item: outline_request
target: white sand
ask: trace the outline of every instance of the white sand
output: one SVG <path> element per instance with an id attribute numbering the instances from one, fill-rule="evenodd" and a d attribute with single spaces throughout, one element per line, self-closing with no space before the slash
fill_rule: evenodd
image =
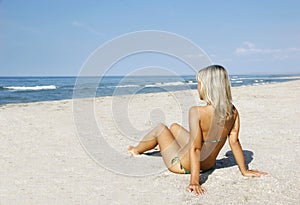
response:
<path id="1" fill-rule="evenodd" d="M 227 143 L 218 157 L 217 169 L 212 172 L 202 174 L 201 179 L 208 191 L 205 196 L 196 196 L 184 190 L 189 182 L 189 175 L 178 175 L 166 171 L 148 176 L 138 177 L 126 176 L 110 171 L 99 165 L 87 155 L 80 143 L 73 120 L 72 105 L 71 100 L 9 105 L 0 106 L 0 172 L 1 176 L 0 187 L 0 204 L 201 204 L 300 204 L 300 182 L 299 178 L 300 168 L 299 152 L 300 129 L 299 123 L 300 119 L 300 81 L 292 81 L 284 83 L 233 88 L 234 103 L 239 110 L 241 118 L 241 129 L 240 138 L 250 168 L 256 168 L 270 173 L 268 177 L 256 178 L 246 178 L 241 175 L 236 165 L 224 155 L 230 150 Z M 187 107 L 184 96 L 191 92 L 186 91 L 176 92 L 178 96 L 182 96 L 179 103 L 172 93 L 162 93 L 137 95 L 132 98 L 128 107 L 128 113 L 120 113 L 112 119 L 112 109 L 117 109 L 117 105 L 111 106 L 112 97 L 96 98 L 96 118 L 101 127 L 105 140 L 109 145 L 126 159 L 131 160 L 126 151 L 127 145 L 134 143 L 132 139 L 123 136 L 117 128 L 124 123 L 122 116 L 129 116 L 130 124 L 139 129 L 149 129 L 152 123 L 158 120 L 163 111 L 166 119 L 160 118 L 168 125 L 175 121 L 187 126 Z M 161 164 L 162 158 L 153 156 L 141 156 L 139 160 L 144 160 L 146 165 L 153 161 Z M 117 165 L 120 159 L 116 158 L 110 158 L 112 166 Z M 184 102 L 183 115 L 180 110 L 180 101 Z M 138 140 L 142 136 L 137 136 L 133 135 L 133 139 Z M 124 95 L 114 99 L 125 99 Z M 197 96 L 197 91 L 192 91 L 193 95 Z M 118 168 L 123 168 L 121 163 Z"/>

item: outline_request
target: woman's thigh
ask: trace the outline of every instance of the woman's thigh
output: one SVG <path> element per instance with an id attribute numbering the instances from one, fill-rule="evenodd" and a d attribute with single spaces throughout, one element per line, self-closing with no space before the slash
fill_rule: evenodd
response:
<path id="1" fill-rule="evenodd" d="M 170 130 L 176 140 L 182 149 L 184 147 L 188 144 L 190 138 L 190 134 L 185 128 L 180 125 L 176 123 L 173 123 L 172 125 L 171 123 Z"/>
<path id="2" fill-rule="evenodd" d="M 172 165 L 172 160 L 176 157 L 178 157 L 179 152 L 181 148 L 169 128 L 163 125 L 159 125 L 162 126 L 161 130 L 162 130 L 157 138 L 158 144 L 160 148 L 160 151 L 162 155 L 164 162 L 168 169 L 173 172 L 178 173 L 182 172 L 179 165 L 176 164 L 178 163 L 173 163 Z"/>

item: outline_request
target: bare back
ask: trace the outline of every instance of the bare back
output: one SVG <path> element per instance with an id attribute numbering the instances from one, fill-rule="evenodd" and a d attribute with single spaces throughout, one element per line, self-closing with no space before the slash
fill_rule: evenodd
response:
<path id="1" fill-rule="evenodd" d="M 205 170 L 213 167 L 215 163 L 217 157 L 220 151 L 224 145 L 226 141 L 227 137 L 230 133 L 234 124 L 237 113 L 236 109 L 233 110 L 234 114 L 233 117 L 228 120 L 222 122 L 218 122 L 215 118 L 214 109 L 212 106 L 198 106 L 198 112 L 200 116 L 199 127 L 202 134 L 202 142 L 201 155 L 200 153 L 201 159 L 201 169 Z M 190 168 L 189 160 L 188 160 L 186 155 L 185 160 L 184 166 L 188 169 Z"/>
<path id="2" fill-rule="evenodd" d="M 219 153 L 221 149 L 224 145 L 226 141 L 227 137 L 230 133 L 234 124 L 235 120 L 235 114 L 234 115 L 231 119 L 224 121 L 218 122 L 216 118 L 215 119 L 214 108 L 211 106 L 199 106 L 199 112 L 201 116 L 200 124 L 199 126 L 202 133 L 203 140 L 201 152 L 201 164 L 206 167 L 205 165 L 209 166 L 213 166 L 215 163 L 216 158 Z M 235 110 L 234 108 L 234 114 L 235 112 L 236 114 Z"/>

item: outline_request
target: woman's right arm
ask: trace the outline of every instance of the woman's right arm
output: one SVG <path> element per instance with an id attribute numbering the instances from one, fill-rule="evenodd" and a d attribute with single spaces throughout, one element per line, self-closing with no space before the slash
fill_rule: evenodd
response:
<path id="1" fill-rule="evenodd" d="M 195 106 L 189 109 L 189 117 L 190 139 L 190 149 L 189 153 L 190 161 L 190 169 L 191 173 L 190 178 L 190 183 L 188 187 L 187 188 L 188 191 L 193 192 L 197 195 L 206 193 L 206 189 L 202 186 L 200 184 L 200 155 L 202 143 L 202 134 L 199 126 L 200 118 L 200 114 L 198 109 L 199 108 Z"/>
<path id="2" fill-rule="evenodd" d="M 267 173 L 256 170 L 249 170 L 247 169 L 245 161 L 243 152 L 242 147 L 239 141 L 238 134 L 239 136 L 240 124 L 240 119 L 238 113 L 236 109 L 237 114 L 234 124 L 229 136 L 229 143 L 233 154 L 237 164 L 243 176 L 258 176 L 267 175 Z"/>

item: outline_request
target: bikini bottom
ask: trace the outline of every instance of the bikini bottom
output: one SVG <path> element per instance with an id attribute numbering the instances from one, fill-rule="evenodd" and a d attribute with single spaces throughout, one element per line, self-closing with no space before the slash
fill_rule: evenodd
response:
<path id="1" fill-rule="evenodd" d="M 185 169 L 182 165 L 180 161 L 179 157 L 174 157 L 171 161 L 171 163 L 172 165 L 177 162 L 179 165 L 181 170 L 184 171 L 184 174 L 190 174 L 190 170 Z"/>
<path id="2" fill-rule="evenodd" d="M 180 168 L 184 173 L 185 174 L 190 174 L 190 170 L 184 168 L 181 163 L 179 157 L 174 157 L 171 161 L 172 166 L 174 163 L 178 163 L 180 167 Z M 214 170 L 215 168 L 215 164 L 212 168 L 205 170 L 200 170 L 200 173 L 203 173 L 210 170 Z"/>

